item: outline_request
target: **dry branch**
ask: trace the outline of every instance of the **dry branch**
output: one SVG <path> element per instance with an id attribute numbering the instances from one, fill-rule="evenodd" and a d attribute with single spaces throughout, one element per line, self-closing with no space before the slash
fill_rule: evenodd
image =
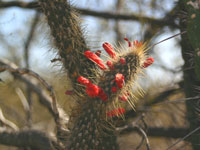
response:
<path id="1" fill-rule="evenodd" d="M 171 16 L 166 18 L 158 19 L 150 18 L 152 17 L 139 16 L 135 14 L 128 15 L 126 14 L 115 14 L 108 12 L 99 12 L 92 10 L 85 9 L 79 8 L 73 8 L 81 14 L 83 15 L 87 15 L 101 18 L 106 19 L 123 20 L 131 21 L 129 20 L 136 21 L 141 21 L 141 20 L 145 23 L 153 25 L 162 27 L 165 26 L 169 26 L 172 28 L 178 28 L 178 26 L 174 21 L 175 19 Z M 0 2 L 0 8 L 18 7 L 25 8 L 29 9 L 38 8 L 39 6 L 37 2 L 24 2 L 16 1 L 12 1 L 10 2 Z"/>
<path id="2" fill-rule="evenodd" d="M 14 123 L 10 121 L 5 118 L 1 109 L 0 107 L 0 123 L 7 127 L 11 128 L 12 130 L 17 131 L 18 129 L 18 128 Z"/>
<path id="3" fill-rule="evenodd" d="M 57 103 L 56 100 L 55 94 L 52 87 L 42 78 L 37 74 L 32 71 L 25 69 L 21 69 L 19 68 L 14 64 L 5 60 L 0 60 L 0 71 L 4 71 L 6 70 L 11 72 L 14 77 L 20 80 L 29 86 L 29 88 L 37 94 L 39 98 L 40 103 L 44 105 L 49 111 L 53 117 L 55 121 L 57 129 L 57 136 L 61 136 L 60 134 L 66 135 L 68 132 L 66 125 L 68 121 L 68 117 L 65 113 L 65 111 L 60 108 Z M 38 79 L 46 88 L 50 93 L 51 96 L 48 95 L 45 90 L 41 88 L 38 84 Z M 27 76 L 23 76 L 23 74 L 27 74 L 30 75 L 28 78 Z M 36 80 L 33 80 L 33 78 L 30 78 L 30 76 L 34 77 Z"/>
<path id="4" fill-rule="evenodd" d="M 41 150 L 55 150 L 55 145 L 56 147 L 59 145 L 57 145 L 55 140 L 49 137 L 49 136 L 42 132 L 34 130 L 25 130 L 23 131 L 16 131 L 10 132 L 6 131 L 0 132 L 0 144 L 11 146 L 22 147 L 30 147 L 34 149 Z"/>

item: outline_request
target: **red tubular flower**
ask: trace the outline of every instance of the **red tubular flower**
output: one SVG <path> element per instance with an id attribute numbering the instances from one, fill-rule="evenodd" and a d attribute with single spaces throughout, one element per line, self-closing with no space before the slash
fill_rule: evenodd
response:
<path id="1" fill-rule="evenodd" d="M 86 87 L 86 92 L 88 95 L 89 96 L 92 98 L 97 97 L 99 95 L 100 89 L 98 86 L 91 83 Z"/>
<path id="2" fill-rule="evenodd" d="M 103 89 L 100 88 L 99 91 L 99 95 L 98 96 L 101 100 L 106 101 L 107 101 L 108 98 L 106 94 L 103 90 Z"/>
<path id="3" fill-rule="evenodd" d="M 125 58 L 121 57 L 123 58 L 120 58 L 120 63 L 122 64 L 126 64 L 126 62 Z"/>
<path id="4" fill-rule="evenodd" d="M 118 88 L 122 88 L 123 86 L 124 80 L 125 78 L 122 74 L 118 73 L 115 75 L 115 80 L 118 87 Z"/>
<path id="5" fill-rule="evenodd" d="M 103 61 L 95 54 L 90 51 L 85 51 L 84 55 L 89 59 L 97 64 L 100 69 L 102 70 L 106 70 L 107 69 L 103 63 Z"/>
<path id="6" fill-rule="evenodd" d="M 148 58 L 147 58 L 143 65 L 144 68 L 146 68 L 151 65 L 154 61 L 155 60 L 151 57 L 150 57 Z"/>
<path id="7" fill-rule="evenodd" d="M 127 101 L 128 97 L 127 99 L 127 96 L 124 95 L 124 96 L 119 97 L 121 101 Z"/>
<path id="8" fill-rule="evenodd" d="M 86 78 L 82 76 L 80 76 L 77 80 L 78 82 L 84 85 L 88 86 L 88 85 L 92 83 Z"/>
<path id="9" fill-rule="evenodd" d="M 101 56 L 101 50 L 98 50 L 94 53 L 99 57 Z"/>
<path id="10" fill-rule="evenodd" d="M 112 87 L 111 89 L 112 93 L 118 92 L 117 91 L 117 87 Z"/>
<path id="11" fill-rule="evenodd" d="M 106 62 L 107 66 L 111 69 L 109 70 L 114 70 L 113 62 L 112 61 L 108 61 Z"/>
<path id="12" fill-rule="evenodd" d="M 108 53 L 111 58 L 115 59 L 116 55 L 116 53 L 112 47 L 109 43 L 105 42 L 103 45 L 103 47 L 107 53 Z"/>
<path id="13" fill-rule="evenodd" d="M 138 40 L 134 41 L 133 40 L 133 45 L 136 47 L 141 47 L 142 43 L 143 42 L 138 42 Z"/>
<path id="14" fill-rule="evenodd" d="M 107 116 L 110 117 L 118 116 L 124 114 L 125 113 L 125 109 L 123 108 L 118 108 L 116 109 L 115 109 L 111 111 L 107 112 Z"/>
<path id="15" fill-rule="evenodd" d="M 128 46 L 131 47 L 131 42 L 127 39 L 129 38 L 124 38 L 124 40 L 128 42 Z"/>

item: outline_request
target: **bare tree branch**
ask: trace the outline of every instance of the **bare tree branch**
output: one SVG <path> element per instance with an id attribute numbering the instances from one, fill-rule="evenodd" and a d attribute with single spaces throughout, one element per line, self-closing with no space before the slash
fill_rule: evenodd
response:
<path id="1" fill-rule="evenodd" d="M 145 23 L 157 26 L 161 26 L 161 27 L 165 26 L 169 26 L 173 28 L 178 28 L 178 25 L 174 22 L 174 18 L 171 16 L 167 16 L 167 18 L 158 19 L 150 18 L 152 17 L 139 16 L 135 14 L 128 15 L 124 14 L 115 14 L 108 12 L 99 12 L 91 10 L 79 8 L 73 8 L 78 12 L 83 15 L 87 15 L 101 18 L 106 19 L 123 20 L 129 20 L 137 21 L 141 20 Z M 37 8 L 40 6 L 36 3 L 38 2 L 24 2 L 16 1 L 13 1 L 9 2 L 0 2 L 0 8 L 17 7 L 25 8 L 30 9 Z"/>
<path id="2" fill-rule="evenodd" d="M 0 71 L 4 71 L 6 70 L 12 73 L 16 73 L 22 75 L 27 74 L 37 79 L 50 93 L 52 103 L 52 107 L 54 112 L 55 117 L 58 118 L 59 118 L 59 113 L 57 107 L 56 97 L 53 89 L 47 82 L 36 73 L 28 69 L 24 68 L 18 68 L 16 65 L 12 64 L 12 66 L 8 66 L 10 65 L 4 61 L 5 62 L 1 61 L 0 62 Z"/>
<path id="3" fill-rule="evenodd" d="M 10 121 L 5 118 L 1 109 L 0 107 L 0 123 L 6 126 L 7 127 L 11 128 L 12 130 L 17 131 L 19 129 L 14 123 Z"/>
<path id="4" fill-rule="evenodd" d="M 169 150 L 170 149 L 180 142 L 184 140 L 199 130 L 200 130 L 200 127 L 197 128 L 190 132 L 188 132 L 188 134 L 182 137 L 180 137 L 182 138 L 178 140 L 167 148 L 166 150 Z"/>
<path id="5" fill-rule="evenodd" d="M 146 146 L 147 150 L 150 150 L 150 143 L 148 138 L 144 130 L 141 128 L 137 126 L 136 127 L 141 134 L 143 135 L 143 139 L 145 139 L 146 143 Z M 138 150 L 140 148 L 140 144 L 136 149 Z M 142 141 L 141 143 L 143 143 L 143 140 Z"/>
<path id="6" fill-rule="evenodd" d="M 27 36 L 27 39 L 24 45 L 24 57 L 27 70 L 28 68 L 29 70 L 29 55 L 30 47 L 32 40 L 33 39 L 35 30 L 39 21 L 40 16 L 40 12 L 38 11 L 37 11 L 34 17 L 33 21 L 31 25 L 30 30 Z M 25 111 L 27 111 L 26 116 L 27 114 L 27 126 L 30 127 L 31 127 L 32 123 L 32 92 L 28 86 L 26 88 L 27 97 L 27 101 L 29 106 L 28 108 L 30 108 Z"/>
<path id="7" fill-rule="evenodd" d="M 38 3 L 36 2 L 21 2 L 23 1 L 19 2 L 21 1 L 16 1 L 6 2 L 0 1 L 0 8 L 5 8 L 14 7 L 18 7 L 30 9 L 39 7 Z"/>
<path id="8" fill-rule="evenodd" d="M 38 96 L 40 101 L 44 106 L 48 108 L 49 111 L 52 115 L 56 123 L 57 129 L 57 135 L 58 137 L 62 136 L 66 136 L 68 133 L 69 132 L 66 126 L 68 120 L 68 116 L 65 114 L 64 110 L 61 109 L 56 102 L 55 94 L 52 88 L 47 83 L 44 79 L 43 79 L 37 74 L 29 70 L 27 73 L 27 69 L 21 69 L 16 66 L 16 65 L 5 60 L 4 61 L 0 60 L 0 71 L 3 70 L 7 70 L 11 72 L 14 76 L 15 77 L 20 80 L 27 84 Z M 51 91 L 51 98 L 39 85 L 38 87 L 38 82 L 35 80 L 30 79 L 30 77 L 22 76 L 24 74 L 28 74 L 35 77 L 37 79 L 41 82 L 42 82 L 49 91 Z M 30 73 L 32 74 L 29 74 Z"/>
<path id="9" fill-rule="evenodd" d="M 177 138 L 181 138 L 188 134 L 189 133 L 189 129 L 187 128 L 180 128 L 182 127 L 178 128 L 179 127 L 175 128 L 171 127 L 167 128 L 161 127 L 148 127 L 147 135 L 149 136 L 156 137 Z M 132 132 L 136 132 L 138 129 L 134 126 L 124 126 L 123 128 L 119 128 L 121 129 L 120 133 L 121 135 L 126 134 L 128 134 Z"/>
<path id="10" fill-rule="evenodd" d="M 0 130 L 0 144 L 11 146 L 24 147 L 30 147 L 34 149 L 41 150 L 55 150 L 55 145 L 58 146 L 55 140 L 49 137 L 49 136 L 42 132 L 34 130 L 26 130 L 22 131 L 17 131 L 13 132 L 3 131 L 1 132 Z"/>

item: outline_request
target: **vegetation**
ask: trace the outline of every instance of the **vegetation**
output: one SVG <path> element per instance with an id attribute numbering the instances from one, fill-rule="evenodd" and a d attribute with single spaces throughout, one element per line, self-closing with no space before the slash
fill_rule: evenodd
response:
<path id="1" fill-rule="evenodd" d="M 121 149 L 168 150 L 182 149 L 191 150 L 200 150 L 200 124 L 199 120 L 200 106 L 199 100 L 200 78 L 200 21 L 200 0 L 180 0 L 175 3 L 171 0 L 131 0 L 97 1 L 84 0 L 80 1 L 56 0 L 48 0 L 28 1 L 19 0 L 17 1 L 0 1 L 0 35 L 0 149 L 47 150 L 61 149 L 78 150 L 84 149 L 89 150 L 110 149 L 117 150 Z M 25 18 L 25 22 L 19 20 Z"/>

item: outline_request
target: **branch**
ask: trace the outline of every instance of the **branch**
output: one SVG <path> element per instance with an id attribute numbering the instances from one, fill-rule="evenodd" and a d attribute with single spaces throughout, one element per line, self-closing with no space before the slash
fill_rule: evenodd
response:
<path id="1" fill-rule="evenodd" d="M 158 137 L 175 138 L 181 138 L 188 134 L 189 133 L 189 129 L 187 128 L 175 128 L 171 127 L 167 128 L 160 127 L 162 128 L 156 127 L 148 127 L 147 134 L 149 136 Z M 124 134 L 129 134 L 131 132 L 136 132 L 138 129 L 134 126 L 125 126 L 122 128 L 120 128 L 120 130 L 119 134 L 123 135 Z"/>
<path id="2" fill-rule="evenodd" d="M 11 146 L 24 147 L 30 147 L 34 149 L 41 150 L 55 150 L 54 145 L 59 146 L 55 143 L 57 142 L 51 138 L 44 133 L 39 131 L 33 130 L 25 130 L 23 131 L 10 132 L 6 131 L 0 132 L 0 144 Z"/>
<path id="3" fill-rule="evenodd" d="M 27 74 L 33 77 L 42 83 L 43 86 L 50 92 L 51 100 L 50 100 L 52 104 L 52 110 L 54 113 L 55 118 L 59 118 L 59 113 L 57 108 L 57 104 L 55 94 L 52 87 L 42 78 L 36 73 L 28 69 L 24 68 L 18 68 L 16 65 L 5 60 L 4 61 L 0 61 L 0 72 L 8 70 L 6 71 L 8 71 L 12 73 L 14 73 L 14 75 L 22 75 Z"/>
<path id="4" fill-rule="evenodd" d="M 36 2 L 24 2 L 20 1 L 22 2 L 18 1 L 4 2 L 0 1 L 0 8 L 5 8 L 14 7 L 18 7 L 22 8 L 31 9 L 39 7 L 38 3 Z"/>
<path id="5" fill-rule="evenodd" d="M 148 17 L 136 15 L 136 14 L 127 15 L 125 14 L 115 14 L 108 12 L 99 12 L 91 10 L 79 8 L 74 8 L 76 11 L 83 15 L 87 15 L 101 18 L 106 19 L 122 20 L 131 21 L 129 20 L 136 21 L 142 21 L 145 23 L 157 26 L 169 26 L 173 28 L 178 28 L 178 25 L 174 22 L 174 18 L 172 16 L 160 19 L 156 19 Z M 24 2 L 16 1 L 12 1 L 10 2 L 0 2 L 0 8 L 18 7 L 24 8 L 28 9 L 39 8 L 39 6 L 37 2 Z"/>
<path id="6" fill-rule="evenodd" d="M 0 123 L 10 128 L 15 131 L 17 131 L 19 129 L 14 123 L 10 121 L 5 118 L 1 109 L 0 107 Z"/>
<path id="7" fill-rule="evenodd" d="M 32 75 L 41 81 L 45 86 L 47 88 L 51 91 L 51 95 L 54 95 L 53 97 L 48 95 L 45 90 L 41 89 L 41 87 L 39 86 L 37 81 L 35 80 L 30 79 L 30 76 L 28 77 L 21 75 L 29 72 L 23 72 L 26 71 L 26 70 L 18 68 L 16 65 L 5 60 L 4 61 L 0 60 L 0 71 L 5 69 L 11 72 L 13 76 L 27 84 L 30 88 L 32 90 L 38 95 L 41 104 L 42 104 L 46 107 L 47 107 L 49 111 L 53 117 L 56 123 L 58 137 L 60 137 L 60 135 L 65 135 L 69 132 L 68 131 L 66 127 L 66 124 L 68 120 L 68 116 L 65 114 L 64 110 L 61 109 L 56 102 L 55 95 L 51 86 L 48 85 L 45 80 L 40 77 L 35 72 L 34 74 L 31 70 Z"/>

